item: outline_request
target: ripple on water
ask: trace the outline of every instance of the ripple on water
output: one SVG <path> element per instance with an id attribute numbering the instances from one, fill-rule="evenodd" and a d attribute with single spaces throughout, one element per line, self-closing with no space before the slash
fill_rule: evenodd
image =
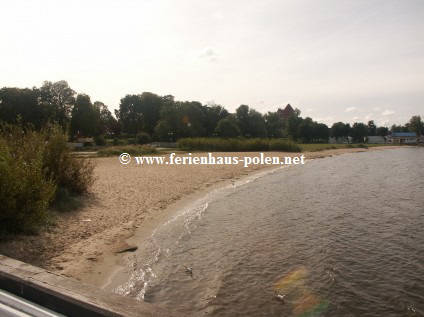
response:
<path id="1" fill-rule="evenodd" d="M 225 188 L 183 210 L 178 216 L 159 229 L 138 255 L 138 261 L 134 265 L 134 276 L 117 290 L 129 296 L 136 297 L 189 315 L 240 316 L 424 316 L 424 195 L 424 148 L 405 148 L 394 151 L 377 151 L 310 161 L 306 165 L 287 168 Z M 275 289 L 287 295 L 285 303 L 275 299 Z M 193 277 L 185 274 L 184 265 L 193 266 Z"/>

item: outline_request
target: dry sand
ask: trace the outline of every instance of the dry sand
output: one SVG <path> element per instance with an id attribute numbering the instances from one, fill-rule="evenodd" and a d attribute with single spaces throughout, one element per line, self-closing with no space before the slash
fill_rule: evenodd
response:
<path id="1" fill-rule="evenodd" d="M 169 216 L 171 210 L 191 198 L 193 194 L 208 190 L 213 187 L 264 169 L 275 169 L 276 165 L 252 165 L 246 168 L 240 165 L 138 165 L 133 162 L 127 165 L 121 165 L 116 157 L 94 159 L 96 181 L 90 194 L 82 200 L 83 206 L 76 211 L 57 214 L 56 224 L 50 231 L 33 236 L 20 236 L 12 241 L 0 243 L 0 253 L 22 261 L 46 268 L 51 271 L 75 278 L 102 287 L 106 285 L 111 276 L 120 267 L 124 265 L 129 253 L 115 254 L 128 246 L 128 240 L 136 235 L 139 239 L 150 232 L 163 219 Z M 339 149 L 316 152 L 296 153 L 266 152 L 265 156 L 275 157 L 296 156 L 304 154 L 307 159 L 312 159 L 349 153 L 376 150 L 387 150 L 395 147 L 374 147 L 369 149 Z M 236 156 L 240 157 L 251 156 L 259 156 L 259 152 L 249 153 L 230 153 L 214 152 L 213 156 Z M 205 156 L 205 153 L 196 153 L 191 156 Z"/>

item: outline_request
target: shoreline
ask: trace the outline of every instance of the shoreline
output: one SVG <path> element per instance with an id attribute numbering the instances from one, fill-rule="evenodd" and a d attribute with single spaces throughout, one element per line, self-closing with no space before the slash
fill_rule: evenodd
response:
<path id="1" fill-rule="evenodd" d="M 265 165 L 254 165 L 247 167 L 226 165 L 216 166 L 182 166 L 136 165 L 122 166 L 115 157 L 110 158 L 96 158 L 96 175 L 98 179 L 93 189 L 93 193 L 79 210 L 60 214 L 55 229 L 35 236 L 21 236 L 14 240 L 0 243 L 0 253 L 42 267 L 59 274 L 74 278 L 104 289 L 112 289 L 128 276 L 127 267 L 133 257 L 133 253 L 125 253 L 117 254 L 118 251 L 133 245 L 137 246 L 148 239 L 156 228 L 168 220 L 183 207 L 215 190 L 229 185 L 233 179 L 242 180 L 263 173 L 269 173 L 285 166 Z M 386 146 L 382 147 L 334 149 L 316 152 L 289 153 L 285 152 L 264 152 L 268 156 L 296 156 L 305 155 L 306 160 L 377 150 L 386 150 L 400 148 L 397 146 Z M 213 156 L 241 156 L 240 152 L 213 152 Z M 242 152 L 243 156 L 257 157 L 260 152 Z M 193 153 L 193 156 L 201 156 L 207 153 Z M 179 157 L 187 154 L 178 154 Z"/>

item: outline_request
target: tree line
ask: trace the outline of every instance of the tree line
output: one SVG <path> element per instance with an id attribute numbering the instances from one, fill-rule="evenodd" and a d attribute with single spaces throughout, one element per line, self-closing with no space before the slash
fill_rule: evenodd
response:
<path id="1" fill-rule="evenodd" d="M 295 109 L 292 115 L 284 119 L 276 112 L 270 111 L 263 115 L 247 105 L 240 105 L 234 113 L 230 113 L 222 105 L 212 104 L 205 105 L 196 101 L 178 101 L 171 95 L 160 96 L 150 92 L 144 92 L 140 94 L 129 94 L 122 98 L 118 109 L 112 114 L 104 103 L 97 101 L 93 103 L 87 94 L 77 94 L 64 80 L 56 82 L 45 81 L 41 87 L 25 88 L 13 88 L 5 87 L 0 90 L 0 121 L 30 123 L 37 129 L 41 129 L 48 121 L 57 123 L 69 132 L 72 138 L 80 136 L 88 137 L 105 135 L 118 136 L 138 136 L 140 140 L 176 141 L 177 139 L 189 137 L 258 138 L 289 138 L 295 141 L 308 143 L 315 142 L 326 143 L 331 135 L 337 139 L 351 137 L 354 142 L 363 142 L 366 137 L 376 135 L 385 136 L 390 132 L 388 127 L 377 127 L 372 119 L 366 124 L 357 122 L 352 125 L 341 122 L 334 123 L 330 129 L 326 124 L 313 121 L 311 117 L 301 118 L 299 109 Z M 392 126 L 391 132 L 413 131 L 420 135 L 424 128 L 420 116 L 415 116 L 404 126 Z"/>

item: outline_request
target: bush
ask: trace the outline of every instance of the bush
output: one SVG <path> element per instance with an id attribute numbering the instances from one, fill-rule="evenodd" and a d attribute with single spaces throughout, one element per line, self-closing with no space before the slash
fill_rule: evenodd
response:
<path id="1" fill-rule="evenodd" d="M 106 145 L 106 140 L 104 136 L 102 135 L 98 136 L 95 139 L 95 144 L 98 146 L 102 146 Z"/>
<path id="2" fill-rule="evenodd" d="M 48 177 L 43 166 L 43 149 L 44 141 L 42 137 L 33 132 L 29 132 L 23 135 L 22 127 L 10 128 L 9 126 L 6 139 L 3 128 L 0 137 L 0 226 L 1 232 L 31 232 L 47 222 L 50 218 L 48 207 L 52 200 L 56 189 L 56 185 L 53 180 Z"/>
<path id="3" fill-rule="evenodd" d="M 149 134 L 145 132 L 140 132 L 142 133 L 138 133 L 135 140 L 136 143 L 141 145 L 149 143 L 151 140 L 151 138 Z"/>
<path id="4" fill-rule="evenodd" d="M 67 135 L 63 132 L 59 126 L 53 126 L 48 129 L 43 130 L 43 134 L 45 135 L 47 140 L 44 153 L 44 168 L 46 168 L 48 177 L 52 178 L 60 188 L 64 188 L 78 194 L 88 192 L 94 180 L 93 173 L 94 167 L 88 159 L 78 158 L 72 155 L 71 151 L 67 145 Z"/>
<path id="5" fill-rule="evenodd" d="M 67 136 L 58 125 L 45 128 L 40 132 L 36 132 L 29 126 L 25 127 L 20 124 L 16 125 L 0 124 L 0 189 L 0 230 L 9 232 L 32 231 L 50 219 L 48 208 L 56 194 L 66 191 L 80 194 L 88 191 L 93 182 L 93 165 L 88 161 L 72 155 L 71 150 L 67 145 Z"/>
<path id="6" fill-rule="evenodd" d="M 278 140 L 271 140 L 270 143 L 270 150 L 274 151 L 291 152 L 301 152 L 302 150 L 300 146 L 292 142 L 288 141 Z"/>
<path id="7" fill-rule="evenodd" d="M 253 139 L 237 139 L 233 138 L 231 139 L 209 138 L 186 138 L 178 140 L 177 145 L 181 150 L 190 151 L 226 151 L 230 152 L 235 151 L 275 151 L 296 152 L 300 152 L 301 148 L 296 144 L 288 141 L 278 140 L 261 139 L 257 138 Z"/>
<path id="8" fill-rule="evenodd" d="M 103 149 L 97 152 L 97 155 L 101 157 L 118 156 L 123 153 L 127 153 L 131 155 L 140 155 L 153 154 L 157 153 L 157 149 L 154 147 L 148 146 L 142 145 L 144 146 L 126 146 L 116 147 L 105 149 Z"/>

